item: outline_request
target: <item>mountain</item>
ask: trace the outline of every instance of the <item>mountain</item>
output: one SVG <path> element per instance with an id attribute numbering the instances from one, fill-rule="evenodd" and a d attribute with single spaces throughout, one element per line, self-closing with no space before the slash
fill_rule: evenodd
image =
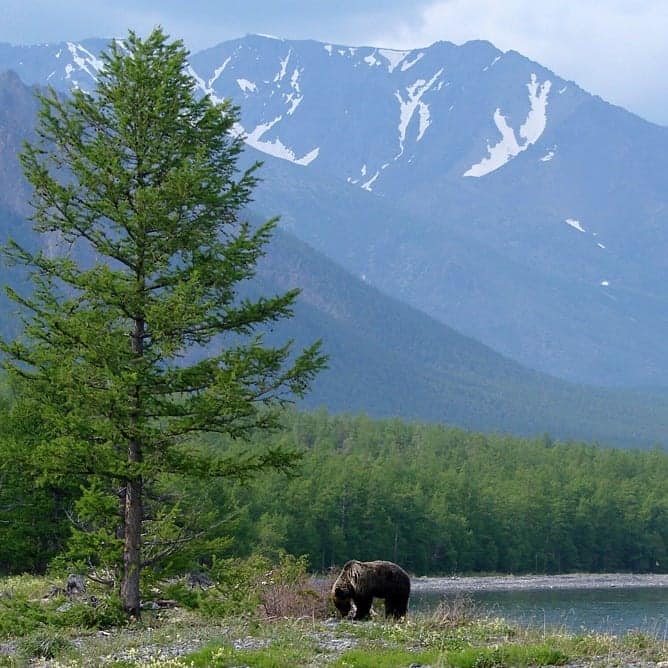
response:
<path id="1" fill-rule="evenodd" d="M 256 278 L 247 291 L 266 295 L 298 286 L 303 287 L 293 319 L 276 324 L 267 337 L 294 338 L 296 346 L 305 346 L 320 337 L 330 358 L 330 368 L 320 375 L 302 407 L 324 406 L 334 411 L 366 412 L 374 416 L 396 416 L 448 423 L 471 429 L 531 434 L 548 432 L 557 437 L 596 440 L 607 444 L 645 446 L 662 441 L 668 417 L 668 396 L 588 388 L 565 382 L 528 369 L 408 305 L 381 293 L 377 288 L 356 277 L 285 230 L 278 230 L 259 266 Z M 41 243 L 21 214 L 27 205 L 15 193 L 28 197 L 26 184 L 16 175 L 20 173 L 15 150 L 30 135 L 35 113 L 34 91 L 22 84 L 16 75 L 0 75 L 0 163 L 6 167 L 0 185 L 0 243 L 4 244 L 9 235 L 33 246 Z M 0 266 L 0 282 L 22 290 L 26 278 L 14 267 Z M 15 335 L 18 323 L 6 301 L 0 304 L 2 334 Z M 270 160 L 262 171 L 264 185 L 272 180 L 275 164 Z M 244 159 L 252 162 L 259 154 L 250 147 Z M 365 202 L 369 201 L 364 192 L 349 190 Z M 324 184 L 318 184 L 317 193 L 324 193 Z M 262 217 L 250 211 L 252 220 Z"/>
<path id="2" fill-rule="evenodd" d="M 503 53 L 484 41 L 458 46 L 439 42 L 426 49 L 404 52 L 274 40 L 250 36 L 192 56 L 201 89 L 219 97 L 232 96 L 242 105 L 242 125 L 252 146 L 282 160 L 270 168 L 287 176 L 265 179 L 266 188 L 259 198 L 265 211 L 280 210 L 295 233 L 367 281 L 527 365 L 571 380 L 614 385 L 664 384 L 668 368 L 668 298 L 662 287 L 666 267 L 668 167 L 668 131 L 606 103 L 515 52 Z M 309 200 L 303 191 L 318 193 Z"/>
<path id="3" fill-rule="evenodd" d="M 31 136 L 35 122 L 38 106 L 35 96 L 35 90 L 24 85 L 16 74 L 10 71 L 0 71 L 0 153 L 3 158 L 0 162 L 0 210 L 4 209 L 20 216 L 29 214 L 28 199 L 29 192 L 16 157 L 25 139 Z"/>
<path id="4" fill-rule="evenodd" d="M 241 107 L 240 130 L 267 161 L 267 174 L 255 202 L 261 214 L 281 213 L 284 226 L 353 274 L 526 365 L 572 381 L 619 386 L 664 386 L 668 371 L 668 295 L 662 287 L 668 260 L 663 250 L 668 242 L 668 131 L 609 104 L 514 51 L 502 52 L 488 42 L 476 41 L 459 46 L 445 42 L 410 51 L 344 46 L 250 35 L 192 55 L 191 69 L 200 90 L 218 98 L 232 97 Z M 0 68 L 13 68 L 27 84 L 51 84 L 60 89 L 92 86 L 104 40 L 16 48 L 0 44 Z"/>
<path id="5" fill-rule="evenodd" d="M 0 71 L 0 246 L 10 237 L 22 244 L 36 244 L 34 236 L 26 222 L 26 217 L 30 214 L 28 185 L 25 180 L 17 157 L 23 142 L 32 136 L 38 107 L 34 89 L 24 85 L 14 72 Z M 3 334 L 17 335 L 20 326 L 17 318 L 11 315 L 14 309 L 5 296 L 4 289 L 0 288 L 0 329 Z M 0 254 L 0 286 L 11 284 L 15 289 L 25 284 L 25 274 L 19 267 L 7 265 Z"/>
<path id="6" fill-rule="evenodd" d="M 312 408 L 322 405 L 336 412 L 366 412 L 375 417 L 396 416 L 451 424 L 470 429 L 530 435 L 548 433 L 561 439 L 584 439 L 625 447 L 665 443 L 665 425 L 668 418 L 668 394 L 594 388 L 566 382 L 526 368 L 415 309 L 384 294 L 349 273 L 285 231 L 278 230 L 270 250 L 259 266 L 257 286 L 264 294 L 297 286 L 304 287 L 293 319 L 282 323 L 273 333 L 281 338 L 290 337 L 303 346 L 322 336 L 326 352 L 330 355 L 330 368 L 317 378 L 312 391 L 301 405 Z"/>

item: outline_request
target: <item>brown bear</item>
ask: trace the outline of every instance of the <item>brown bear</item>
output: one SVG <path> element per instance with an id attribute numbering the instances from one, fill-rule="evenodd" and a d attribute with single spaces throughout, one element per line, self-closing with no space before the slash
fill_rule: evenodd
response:
<path id="1" fill-rule="evenodd" d="M 362 620 L 369 616 L 373 598 L 381 598 L 385 600 L 385 612 L 387 617 L 393 617 L 398 619 L 406 615 L 410 590 L 410 579 L 407 573 L 397 564 L 387 561 L 376 561 L 364 562 L 352 560 L 346 563 L 332 587 L 332 595 L 334 604 L 342 616 L 346 617 L 350 612 L 353 602 L 356 607 L 354 620 Z"/>

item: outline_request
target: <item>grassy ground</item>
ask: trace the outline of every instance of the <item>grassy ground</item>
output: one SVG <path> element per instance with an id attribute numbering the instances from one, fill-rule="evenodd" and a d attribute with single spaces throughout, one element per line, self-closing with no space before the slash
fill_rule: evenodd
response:
<path id="1" fill-rule="evenodd" d="M 578 635 L 522 629 L 499 620 L 480 616 L 466 599 L 457 598 L 443 604 L 437 612 L 427 615 L 410 614 L 407 620 L 396 624 L 378 617 L 368 622 L 341 621 L 329 616 L 324 589 L 301 587 L 307 594 L 280 583 L 265 581 L 265 589 L 251 611 L 217 614 L 221 608 L 191 604 L 161 609 L 146 609 L 140 621 L 119 624 L 114 615 L 114 604 L 103 600 L 104 592 L 90 593 L 80 600 L 70 600 L 61 595 L 46 596 L 53 585 L 40 578 L 13 578 L 0 584 L 0 666 L 25 666 L 76 667 L 115 666 L 221 668 L 225 667 L 282 668 L 329 666 L 336 668 L 387 668 L 421 666 L 460 668 L 499 668 L 515 666 L 653 666 L 668 665 L 668 640 L 632 633 L 622 638 L 598 635 Z M 215 595 L 208 591 L 207 600 Z"/>

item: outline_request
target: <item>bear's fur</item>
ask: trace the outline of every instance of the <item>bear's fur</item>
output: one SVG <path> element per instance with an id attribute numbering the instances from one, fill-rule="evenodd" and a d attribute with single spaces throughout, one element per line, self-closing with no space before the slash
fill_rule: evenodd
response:
<path id="1" fill-rule="evenodd" d="M 332 596 L 334 604 L 342 616 L 346 617 L 350 612 L 353 602 L 356 608 L 354 619 L 359 620 L 367 618 L 370 613 L 373 597 L 385 599 L 385 611 L 387 617 L 393 617 L 398 619 L 406 615 L 410 590 L 410 579 L 407 573 L 397 564 L 387 561 L 379 561 L 361 562 L 354 559 L 345 564 L 340 574 L 332 587 Z"/>

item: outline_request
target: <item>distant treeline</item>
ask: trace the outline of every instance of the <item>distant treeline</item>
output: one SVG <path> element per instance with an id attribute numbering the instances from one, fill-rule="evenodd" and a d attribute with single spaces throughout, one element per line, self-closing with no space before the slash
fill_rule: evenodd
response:
<path id="1" fill-rule="evenodd" d="M 610 449 L 579 443 L 555 443 L 547 436 L 535 439 L 471 433 L 439 426 L 407 423 L 399 420 L 374 421 L 364 417 L 332 417 L 323 412 L 290 415 L 276 441 L 304 448 L 305 454 L 299 474 L 291 479 L 274 474 L 236 492 L 237 503 L 246 516 L 246 527 L 236 535 L 240 550 L 282 549 L 295 554 L 309 554 L 313 568 L 320 570 L 353 558 L 395 560 L 416 574 L 441 574 L 477 572 L 660 571 L 668 571 L 668 453 L 658 449 L 647 451 Z"/>
<path id="2" fill-rule="evenodd" d="M 270 439 L 273 447 L 303 450 L 301 465 L 290 475 L 271 473 L 242 484 L 164 479 L 160 486 L 179 496 L 183 512 L 205 513 L 213 530 L 230 538 L 225 554 L 243 556 L 261 553 L 274 559 L 282 552 L 308 556 L 312 570 L 322 571 L 351 559 L 393 559 L 415 574 L 444 574 L 482 572 L 668 571 L 668 453 L 658 449 L 648 451 L 609 449 L 589 444 L 553 442 L 548 436 L 530 439 L 501 435 L 484 435 L 440 426 L 346 416 L 335 417 L 323 412 L 286 414 L 283 429 L 272 435 L 258 434 L 258 448 Z M 6 420 L 11 402 L 6 397 L 0 408 L 0 572 L 43 571 L 52 559 L 67 547 L 81 480 L 66 477 L 36 480 L 21 465 L 21 428 L 31 428 L 32 417 L 21 427 L 21 416 Z M 193 443 L 193 447 L 234 449 L 234 443 L 210 439 Z M 205 566 L 209 555 L 195 555 Z"/>

